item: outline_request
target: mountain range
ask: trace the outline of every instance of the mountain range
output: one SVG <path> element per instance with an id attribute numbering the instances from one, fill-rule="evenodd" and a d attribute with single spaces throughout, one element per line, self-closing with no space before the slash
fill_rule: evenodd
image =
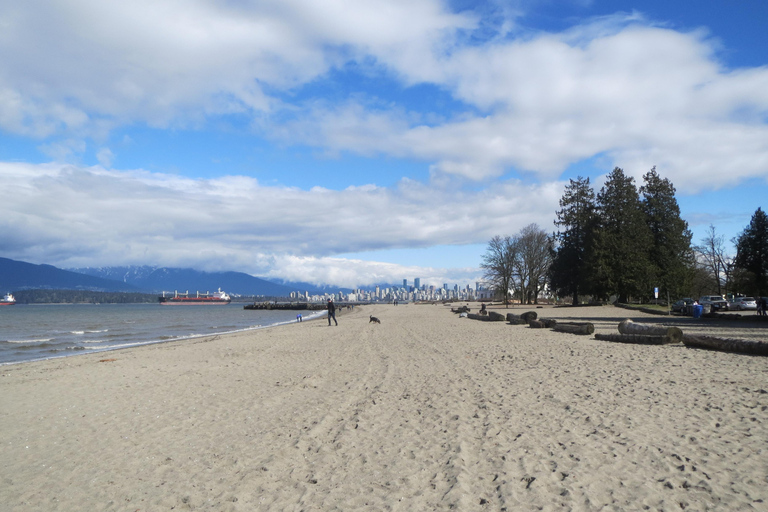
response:
<path id="1" fill-rule="evenodd" d="M 49 265 L 38 265 L 0 257 L 0 293 L 26 289 L 62 289 L 117 292 L 135 292 L 158 293 L 162 291 L 214 291 L 219 288 L 231 294 L 244 295 L 259 295 L 277 297 L 287 297 L 292 292 L 298 291 L 316 294 L 339 292 L 340 288 L 302 283 L 285 282 L 277 283 L 239 272 L 205 272 L 192 269 L 143 266 L 97 267 L 62 269 Z"/>

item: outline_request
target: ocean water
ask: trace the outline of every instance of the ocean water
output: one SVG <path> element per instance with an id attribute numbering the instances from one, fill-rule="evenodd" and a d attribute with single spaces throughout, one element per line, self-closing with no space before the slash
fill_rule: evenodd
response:
<path id="1" fill-rule="evenodd" d="M 162 306 L 158 304 L 134 304 L 18 305 L 0 307 L 0 364 L 5 364 L 67 356 L 161 342 L 262 328 L 296 321 L 296 314 L 301 313 L 304 319 L 322 315 L 317 311 L 291 311 L 243 310 L 243 304 L 232 304 L 223 306 Z"/>

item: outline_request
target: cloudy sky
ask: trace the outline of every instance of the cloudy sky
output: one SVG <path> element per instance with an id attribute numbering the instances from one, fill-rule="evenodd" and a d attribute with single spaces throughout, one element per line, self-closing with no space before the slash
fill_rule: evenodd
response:
<path id="1" fill-rule="evenodd" d="M 511 235 L 532 222 L 549 231 L 567 179 L 588 175 L 599 189 L 604 175 L 617 166 L 638 179 L 653 166 L 674 183 L 683 213 L 698 242 L 711 223 L 727 240 L 739 233 L 768 198 L 768 7 L 764 0 L 682 2 L 605 0 L 354 0 L 27 0 L 0 4 L 0 256 L 66 267 L 142 264 L 242 271 L 259 276 L 352 286 L 381 282 L 474 283 L 487 242 L 495 235 Z"/>

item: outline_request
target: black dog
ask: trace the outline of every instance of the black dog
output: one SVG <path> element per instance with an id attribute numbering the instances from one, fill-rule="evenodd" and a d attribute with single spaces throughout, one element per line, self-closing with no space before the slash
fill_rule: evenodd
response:
<path id="1" fill-rule="evenodd" d="M 369 324 L 370 323 L 376 323 L 380 324 L 381 323 L 379 319 L 373 316 L 370 316 Z"/>

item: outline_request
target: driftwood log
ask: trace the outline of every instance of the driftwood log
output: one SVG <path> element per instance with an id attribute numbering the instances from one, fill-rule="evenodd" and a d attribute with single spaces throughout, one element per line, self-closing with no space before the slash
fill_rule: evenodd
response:
<path id="1" fill-rule="evenodd" d="M 531 311 L 516 315 L 511 313 L 507 313 L 506 318 L 507 321 L 513 324 L 518 324 L 522 325 L 527 324 L 532 320 L 536 320 L 538 316 L 536 312 Z"/>
<path id="2" fill-rule="evenodd" d="M 505 317 L 504 315 L 494 311 L 489 311 L 488 314 L 488 319 L 491 321 L 505 321 Z"/>
<path id="3" fill-rule="evenodd" d="M 636 323 L 629 319 L 626 319 L 618 324 L 618 329 L 621 334 L 628 335 L 662 336 L 668 337 L 674 340 L 673 342 L 681 342 L 683 337 L 683 333 L 681 329 L 677 327 L 670 327 L 659 325 Z"/>
<path id="4" fill-rule="evenodd" d="M 550 328 L 554 327 L 558 322 L 554 319 L 541 318 L 536 320 L 529 320 L 528 324 L 530 328 Z"/>
<path id="5" fill-rule="evenodd" d="M 562 332 L 581 335 L 590 335 L 594 333 L 594 325 L 588 322 L 586 323 L 563 323 L 559 322 L 551 328 L 557 332 Z"/>
<path id="6" fill-rule="evenodd" d="M 488 316 L 470 313 L 467 313 L 467 318 L 473 319 L 476 320 L 488 321 L 489 320 Z"/>
<path id="7" fill-rule="evenodd" d="M 458 308 L 453 308 L 452 307 L 451 312 L 459 314 L 462 313 L 468 313 L 471 311 L 469 307 L 465 306 L 462 306 Z"/>
<path id="8" fill-rule="evenodd" d="M 697 335 L 685 335 L 682 342 L 689 347 L 703 348 L 713 350 L 751 354 L 758 355 L 768 355 L 768 343 L 761 341 L 757 341 L 737 339 L 721 338 L 709 336 Z"/>
<path id="9" fill-rule="evenodd" d="M 676 339 L 666 335 L 654 335 L 632 334 L 599 334 L 595 334 L 595 339 L 600 340 L 615 342 L 635 344 L 660 345 L 679 343 L 682 339 Z"/>

